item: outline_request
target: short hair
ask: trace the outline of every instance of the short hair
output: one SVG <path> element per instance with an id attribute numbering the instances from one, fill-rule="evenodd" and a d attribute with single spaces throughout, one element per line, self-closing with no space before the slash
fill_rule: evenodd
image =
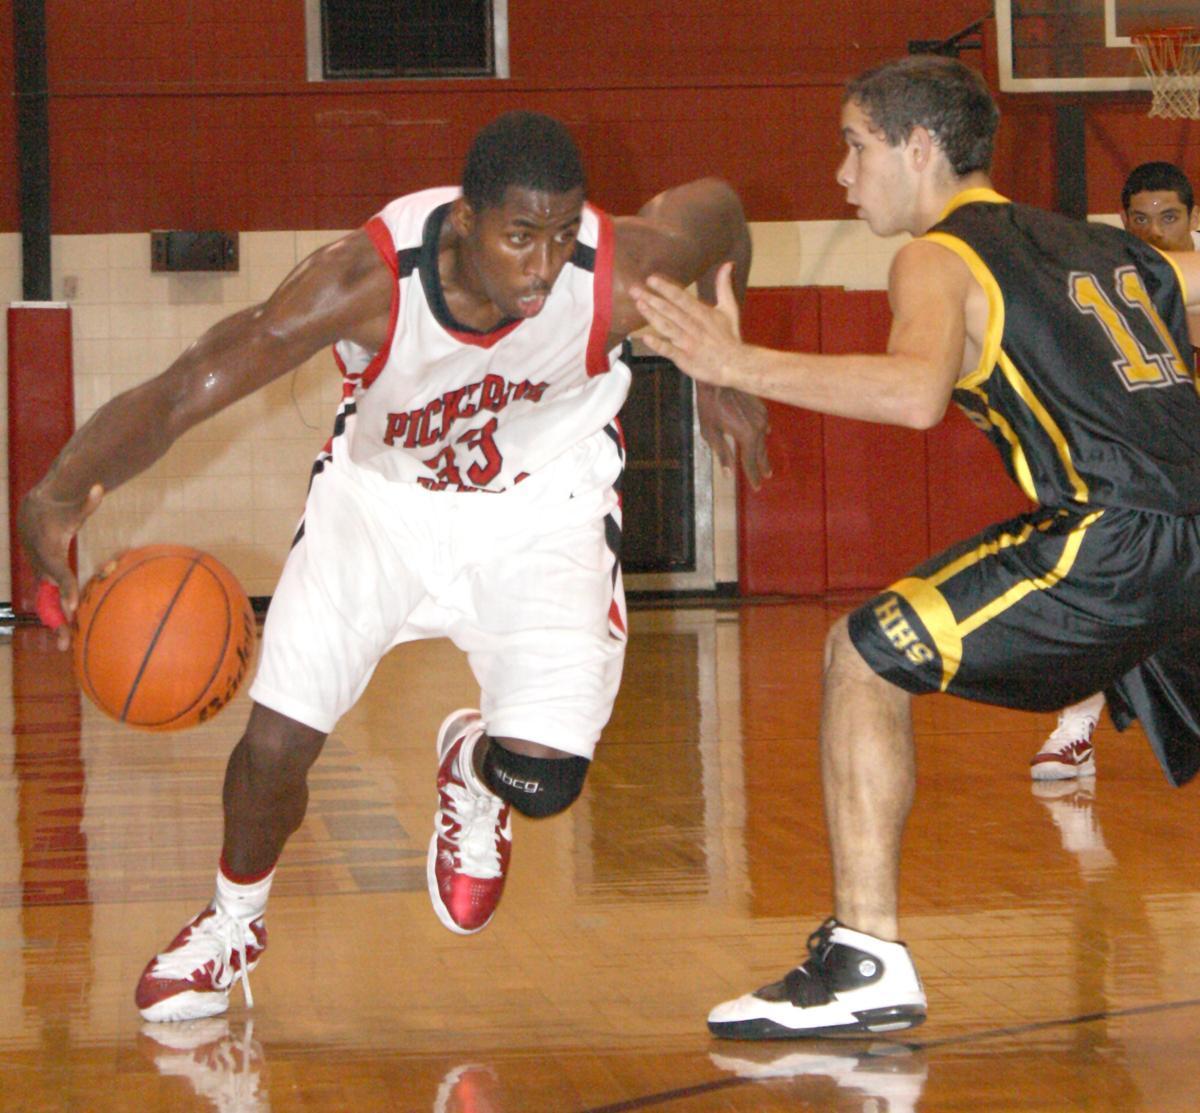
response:
<path id="1" fill-rule="evenodd" d="M 1149 191 L 1174 191 L 1189 212 L 1194 208 L 1195 202 L 1193 187 L 1185 173 L 1176 165 L 1163 161 L 1151 161 L 1139 165 L 1129 175 L 1122 189 L 1121 198 L 1122 209 L 1127 211 L 1134 194 Z"/>
<path id="2" fill-rule="evenodd" d="M 869 70 L 849 82 L 842 101 L 857 101 L 873 125 L 893 147 L 907 141 L 915 127 L 922 126 L 929 131 L 959 177 L 978 170 L 989 170 L 1000 112 L 980 74 L 951 57 L 935 55 L 911 55 Z"/>
<path id="3" fill-rule="evenodd" d="M 512 111 L 498 117 L 478 132 L 468 153 L 462 177 L 463 196 L 476 211 L 501 204 L 507 189 L 513 186 L 551 193 L 565 193 L 577 188 L 585 188 L 585 176 L 579 151 L 567 128 L 555 118 L 534 112 Z"/>

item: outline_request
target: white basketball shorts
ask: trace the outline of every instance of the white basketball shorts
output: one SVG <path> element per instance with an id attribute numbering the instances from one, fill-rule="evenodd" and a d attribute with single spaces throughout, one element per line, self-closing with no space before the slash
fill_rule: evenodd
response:
<path id="1" fill-rule="evenodd" d="M 481 690 L 480 708 L 489 734 L 526 740 L 590 758 L 616 698 L 624 658 L 626 615 L 615 540 L 619 538 L 620 511 L 614 487 L 622 467 L 621 452 L 610 433 L 601 430 L 504 493 L 434 491 L 390 482 L 339 455 L 312 479 L 300 536 L 290 552 L 268 611 L 251 698 L 259 703 L 327 734 L 358 699 L 384 653 L 402 642 L 445 635 L 465 652 Z"/>

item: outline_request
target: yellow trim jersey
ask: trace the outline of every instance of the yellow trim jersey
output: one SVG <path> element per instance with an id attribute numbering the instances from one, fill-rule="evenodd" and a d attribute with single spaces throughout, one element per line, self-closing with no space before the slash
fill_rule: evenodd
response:
<path id="1" fill-rule="evenodd" d="M 962 257 L 987 295 L 988 321 L 978 364 L 958 382 L 955 399 L 996 444 L 1013 476 L 1042 507 L 993 526 L 930 559 L 850 615 L 849 636 L 873 671 L 911 693 L 941 691 L 971 699 L 1031 710 L 1057 710 L 1103 689 L 1115 724 L 1122 730 L 1137 718 L 1172 784 L 1182 784 L 1200 772 L 1200 404 L 1190 365 L 1181 276 L 1168 257 L 1115 228 L 1081 223 L 1010 203 L 989 189 L 962 193 L 927 237 Z"/>
<path id="2" fill-rule="evenodd" d="M 992 190 L 978 189 L 961 193 L 926 237 L 960 256 L 988 295 L 989 317 L 979 365 L 958 382 L 953 399 L 998 448 L 1010 473 L 1032 500 L 1048 507 L 1122 507 L 1185 515 L 1200 512 L 1200 411 L 1186 318 L 1186 295 L 1180 273 L 1168 256 L 1118 228 L 1082 222 L 1008 201 Z"/>

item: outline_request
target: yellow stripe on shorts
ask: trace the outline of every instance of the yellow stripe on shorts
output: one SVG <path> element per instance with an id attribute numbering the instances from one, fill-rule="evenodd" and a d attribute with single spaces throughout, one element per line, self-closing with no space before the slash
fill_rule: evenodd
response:
<path id="1" fill-rule="evenodd" d="M 948 602 L 938 586 L 979 561 L 1002 550 L 1025 542 L 1037 528 L 1043 529 L 1053 523 L 1051 518 L 1040 526 L 1030 523 L 1015 533 L 1001 535 L 964 554 L 926 578 L 908 577 L 890 586 L 888 590 L 903 597 L 917 615 L 932 639 L 942 661 L 941 691 L 946 691 L 962 662 L 963 638 L 1036 590 L 1044 590 L 1058 583 L 1069 573 L 1077 557 L 1087 530 L 1103 513 L 1103 509 L 1090 512 L 1067 534 L 1063 551 L 1054 567 L 1042 576 L 1028 578 L 1015 584 L 989 603 L 961 621 L 956 620 Z"/>

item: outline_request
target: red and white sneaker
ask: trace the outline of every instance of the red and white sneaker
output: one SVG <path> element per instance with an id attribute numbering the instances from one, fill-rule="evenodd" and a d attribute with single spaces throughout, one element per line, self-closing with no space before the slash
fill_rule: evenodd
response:
<path id="1" fill-rule="evenodd" d="M 262 916 L 250 921 L 242 921 L 217 908 L 215 902 L 183 928 L 167 948 L 149 961 L 140 978 L 135 996 L 137 1006 L 144 1020 L 157 1023 L 189 1020 L 218 1015 L 228 1010 L 230 989 L 241 979 L 247 1007 L 254 1004 L 247 975 L 256 966 L 267 945 L 267 933 Z"/>
<path id="2" fill-rule="evenodd" d="M 439 729 L 437 745 L 439 761 L 437 778 L 439 805 L 427 860 L 427 880 L 433 907 L 441 922 L 455 934 L 472 934 L 484 928 L 492 917 L 501 898 L 510 857 L 512 835 L 509 805 L 481 784 L 470 762 L 475 743 L 483 734 L 481 715 L 477 710 L 463 709 L 449 715 Z"/>
<path id="3" fill-rule="evenodd" d="M 1043 744 L 1040 750 L 1031 760 L 1031 775 L 1034 780 L 1043 781 L 1095 776 L 1096 772 L 1092 736 L 1104 704 L 1104 695 L 1099 694 L 1063 710 L 1059 715 L 1056 727 Z"/>

